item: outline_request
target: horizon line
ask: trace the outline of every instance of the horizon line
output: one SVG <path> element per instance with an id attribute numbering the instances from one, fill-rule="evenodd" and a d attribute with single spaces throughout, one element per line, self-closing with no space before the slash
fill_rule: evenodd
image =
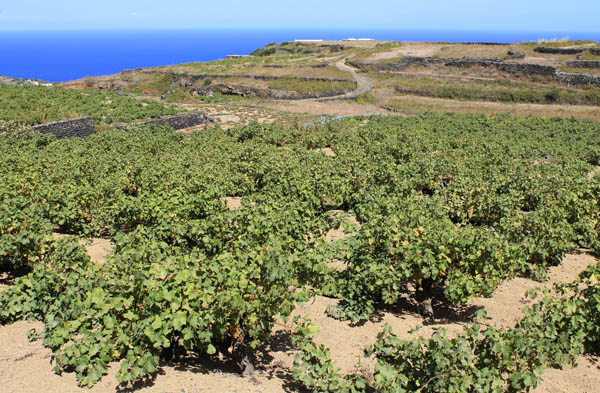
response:
<path id="1" fill-rule="evenodd" d="M 478 28 L 448 28 L 428 27 L 424 28 L 418 27 L 403 28 L 387 27 L 257 27 L 253 26 L 243 27 L 234 27 L 83 27 L 57 28 L 53 27 L 35 28 L 0 28 L 0 32 L 56 31 L 160 31 L 213 31 L 217 30 L 230 31 L 246 31 L 250 30 L 267 31 L 293 31 L 297 30 L 312 31 L 319 31 L 323 32 L 328 31 L 371 31 L 375 32 L 394 31 L 441 31 L 464 32 L 493 32 L 504 33 L 508 32 L 523 33 L 541 33 L 564 34 L 600 34 L 600 30 L 596 31 L 574 30 L 553 30 L 531 29 L 498 29 L 494 28 L 490 29 Z"/>

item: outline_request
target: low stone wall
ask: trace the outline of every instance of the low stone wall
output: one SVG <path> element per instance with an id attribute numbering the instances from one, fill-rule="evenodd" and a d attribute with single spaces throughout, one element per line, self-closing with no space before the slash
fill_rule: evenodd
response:
<path id="1" fill-rule="evenodd" d="M 304 81 L 340 82 L 353 81 L 349 79 L 331 78 L 307 77 L 281 76 L 260 75 L 238 74 L 174 74 L 174 78 L 176 82 L 180 80 L 185 80 L 193 83 L 199 80 L 221 78 L 239 78 L 259 80 L 270 81 L 284 79 L 298 79 Z"/>
<path id="2" fill-rule="evenodd" d="M 520 73 L 524 75 L 536 75 L 549 76 L 551 77 L 555 75 L 556 71 L 555 67 L 535 64 L 525 63 L 500 63 L 494 65 L 500 70 L 506 72 L 515 74 Z"/>
<path id="3" fill-rule="evenodd" d="M 419 57 L 405 57 L 398 62 L 390 63 L 361 63 L 349 62 L 349 64 L 359 69 L 372 68 L 384 71 L 402 71 L 411 66 L 424 66 L 432 64 L 442 64 L 446 66 L 457 67 L 468 67 L 472 66 L 495 67 L 500 70 L 511 73 L 522 73 L 526 75 L 538 75 L 553 76 L 557 70 L 553 67 L 538 65 L 536 64 L 504 62 L 504 58 L 445 58 Z"/>
<path id="4" fill-rule="evenodd" d="M 538 47 L 533 50 L 539 53 L 552 54 L 579 54 L 584 52 L 586 48 L 563 48 L 543 47 Z"/>
<path id="5" fill-rule="evenodd" d="M 155 119 L 146 121 L 140 124 L 142 125 L 147 126 L 153 125 L 160 126 L 169 126 L 175 130 L 178 130 L 206 124 L 213 122 L 214 120 L 206 115 L 204 112 L 196 112 L 192 113 L 188 113 L 180 115 L 162 119 Z"/>
<path id="6" fill-rule="evenodd" d="M 48 133 L 56 135 L 57 138 L 63 138 L 86 137 L 96 132 L 93 120 L 89 117 L 81 117 L 78 118 L 55 122 L 45 124 L 32 127 L 35 130 L 39 132 L 48 134 Z"/>
<path id="7" fill-rule="evenodd" d="M 445 59 L 436 58 L 430 57 L 406 57 L 396 62 L 374 63 L 365 63 L 350 61 L 346 62 L 353 67 L 360 69 L 373 69 L 381 71 L 402 71 L 411 66 L 424 66 L 432 64 L 445 64 Z"/>
<path id="8" fill-rule="evenodd" d="M 564 73 L 560 72 L 555 74 L 555 78 L 563 83 L 571 85 L 594 85 L 600 87 L 600 76 L 596 76 L 592 75 L 571 73 Z"/>
<path id="9" fill-rule="evenodd" d="M 311 81 L 328 82 L 353 82 L 353 79 L 328 78 L 310 77 L 279 76 L 263 75 L 235 74 L 198 74 L 176 73 L 172 73 L 173 79 L 171 84 L 172 86 L 176 85 L 185 88 L 192 86 L 199 81 L 208 79 L 231 78 L 239 78 L 269 81 L 285 79 L 289 79 L 291 78 L 309 82 Z M 161 71 L 143 71 L 144 74 L 169 74 Z"/>
<path id="10" fill-rule="evenodd" d="M 350 65 L 360 69 L 373 69 L 381 71 L 402 71 L 412 65 L 421 66 L 425 66 L 431 64 L 442 64 L 446 66 L 459 67 L 467 67 L 475 65 L 486 67 L 494 67 L 501 71 L 514 74 L 521 74 L 529 76 L 536 75 L 547 76 L 564 83 L 572 85 L 586 85 L 590 84 L 600 87 L 600 76 L 558 72 L 555 67 L 535 64 L 498 61 L 497 59 L 475 58 L 465 58 L 461 59 L 451 58 L 444 59 L 436 58 L 414 57 L 402 58 L 399 62 L 389 63 L 363 63 L 349 62 Z"/>
<path id="11" fill-rule="evenodd" d="M 276 64 L 263 64 L 265 65 L 261 65 L 261 67 L 268 68 L 282 68 L 291 67 L 294 65 Z M 324 63 L 320 63 L 318 64 L 308 65 L 308 67 L 315 68 L 324 68 L 328 66 L 328 64 Z"/>
<path id="12" fill-rule="evenodd" d="M 567 66 L 573 68 L 600 68 L 600 61 L 582 60 L 579 60 L 575 61 L 571 61 L 567 62 Z"/>
<path id="13" fill-rule="evenodd" d="M 327 91 L 315 93 L 302 93 L 276 89 L 264 89 L 238 85 L 233 85 L 218 84 L 209 86 L 197 88 L 191 90 L 192 95 L 208 96 L 211 97 L 217 92 L 223 95 L 228 95 L 246 97 L 255 97 L 282 100 L 296 100 L 317 98 L 338 96 L 347 93 L 347 91 Z"/>
<path id="14" fill-rule="evenodd" d="M 510 43 L 506 43 L 488 42 L 466 42 L 462 43 L 459 44 L 463 45 L 474 45 L 493 46 L 506 46 L 511 45 Z"/>

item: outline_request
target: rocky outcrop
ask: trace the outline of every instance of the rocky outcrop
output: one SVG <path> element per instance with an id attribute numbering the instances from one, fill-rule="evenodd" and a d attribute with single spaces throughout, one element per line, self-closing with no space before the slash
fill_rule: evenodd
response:
<path id="1" fill-rule="evenodd" d="M 579 54 L 584 52 L 586 48 L 563 48 L 545 47 L 541 46 L 536 48 L 533 50 L 539 53 L 552 54 L 563 54 L 567 55 L 574 54 Z"/>
<path id="2" fill-rule="evenodd" d="M 582 60 L 579 60 L 575 61 L 571 61 L 567 62 L 567 66 L 571 68 L 600 68 L 600 61 Z"/>
<path id="3" fill-rule="evenodd" d="M 96 132 L 93 120 L 89 117 L 81 117 L 72 119 L 49 123 L 32 127 L 35 130 L 42 133 L 53 134 L 58 138 L 63 138 L 86 137 Z"/>

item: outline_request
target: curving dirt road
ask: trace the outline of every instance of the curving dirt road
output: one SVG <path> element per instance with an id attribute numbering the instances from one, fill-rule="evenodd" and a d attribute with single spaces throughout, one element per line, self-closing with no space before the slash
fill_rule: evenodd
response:
<path id="1" fill-rule="evenodd" d="M 350 99 L 355 98 L 360 95 L 370 92 L 372 87 L 372 84 L 370 79 L 364 75 L 358 73 L 356 68 L 353 67 L 346 64 L 347 57 L 343 57 L 334 64 L 339 70 L 349 72 L 357 83 L 358 87 L 354 90 L 350 92 L 340 95 L 329 97 L 313 99 L 308 99 L 308 101 L 328 101 L 342 99 Z"/>

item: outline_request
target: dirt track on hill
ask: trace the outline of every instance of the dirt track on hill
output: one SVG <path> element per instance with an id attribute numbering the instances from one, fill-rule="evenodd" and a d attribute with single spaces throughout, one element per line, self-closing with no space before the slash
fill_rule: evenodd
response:
<path id="1" fill-rule="evenodd" d="M 335 63 L 336 67 L 340 70 L 350 72 L 357 84 L 357 89 L 345 94 L 337 96 L 315 99 L 318 101 L 327 101 L 341 99 L 351 99 L 356 97 L 362 94 L 369 93 L 372 87 L 372 83 L 370 79 L 364 75 L 359 74 L 355 68 L 346 64 L 346 58 L 344 57 Z"/>

